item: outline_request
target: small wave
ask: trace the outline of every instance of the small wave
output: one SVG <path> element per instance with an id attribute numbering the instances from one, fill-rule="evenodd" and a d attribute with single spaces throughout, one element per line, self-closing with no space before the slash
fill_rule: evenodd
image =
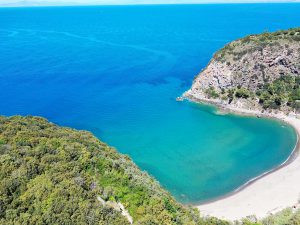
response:
<path id="1" fill-rule="evenodd" d="M 45 40 L 49 39 L 48 37 L 40 35 L 40 34 L 44 33 L 53 34 L 63 35 L 67 37 L 79 39 L 91 42 L 98 43 L 105 45 L 114 47 L 129 48 L 139 51 L 142 51 L 150 53 L 150 54 L 158 56 L 162 58 L 163 63 L 159 64 L 164 66 L 163 67 L 159 67 L 160 72 L 164 71 L 166 72 L 170 70 L 176 62 L 176 59 L 174 55 L 168 52 L 146 47 L 145 46 L 128 44 L 123 44 L 107 41 L 102 40 L 94 37 L 84 36 L 68 32 L 63 31 L 45 30 L 23 29 L 16 29 L 16 33 L 21 31 L 29 33 L 31 35 L 39 35 L 39 37 Z"/>
<path id="2" fill-rule="evenodd" d="M 14 31 L 10 30 L 0 29 L 0 31 L 5 32 L 6 32 L 8 33 L 3 36 L 9 37 L 13 37 L 19 34 L 19 32 L 18 31 Z"/>

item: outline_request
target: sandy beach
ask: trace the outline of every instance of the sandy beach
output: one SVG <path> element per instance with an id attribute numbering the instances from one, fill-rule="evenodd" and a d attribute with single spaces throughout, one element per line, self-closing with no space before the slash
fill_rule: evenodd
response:
<path id="1" fill-rule="evenodd" d="M 299 208 L 300 196 L 300 157 L 298 157 L 299 147 L 300 119 L 296 118 L 296 115 L 290 115 L 288 116 L 282 113 L 272 114 L 274 113 L 262 113 L 259 111 L 249 110 L 241 108 L 235 106 L 231 107 L 227 105 L 226 106 L 214 101 L 212 102 L 206 99 L 202 99 L 201 96 L 197 96 L 193 95 L 193 97 L 189 96 L 189 99 L 193 101 L 210 103 L 219 106 L 221 110 L 233 112 L 240 114 L 253 115 L 265 117 L 270 117 L 281 120 L 293 126 L 297 132 L 298 140 L 294 150 L 289 159 L 278 168 L 251 181 L 239 190 L 225 197 L 218 200 L 197 206 L 202 215 L 209 215 L 233 221 L 251 215 L 256 215 L 257 218 L 262 218 L 275 213 L 285 208 L 290 207 Z"/>

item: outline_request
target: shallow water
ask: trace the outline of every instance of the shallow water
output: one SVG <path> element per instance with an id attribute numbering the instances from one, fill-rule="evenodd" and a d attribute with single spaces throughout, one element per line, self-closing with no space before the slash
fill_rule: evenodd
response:
<path id="1" fill-rule="evenodd" d="M 276 121 L 227 115 L 218 115 L 212 107 L 186 102 L 176 102 L 175 98 L 189 88 L 194 77 L 208 62 L 214 52 L 228 42 L 248 34 L 300 26 L 300 4 L 266 4 L 240 5 L 229 5 L 121 6 L 37 8 L 0 8 L 0 115 L 29 114 L 43 116 L 58 124 L 91 131 L 99 138 L 127 154 L 142 168 L 154 176 L 179 200 L 185 203 L 196 203 L 218 197 L 232 191 L 250 179 L 281 164 L 289 156 L 296 142 L 296 134 L 292 128 Z"/>

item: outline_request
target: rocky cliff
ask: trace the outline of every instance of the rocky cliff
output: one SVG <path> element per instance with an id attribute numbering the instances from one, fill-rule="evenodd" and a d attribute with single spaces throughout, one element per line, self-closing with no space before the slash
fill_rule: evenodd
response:
<path id="1" fill-rule="evenodd" d="M 241 39 L 236 40 L 230 43 L 216 53 L 207 66 L 195 79 L 191 88 L 184 95 L 188 97 L 192 97 L 200 99 L 209 99 L 213 101 L 221 101 L 227 103 L 235 103 L 240 100 L 229 98 L 237 89 L 247 90 L 250 96 L 252 92 L 252 104 L 259 102 L 259 98 L 254 94 L 267 84 L 274 82 L 277 79 L 287 76 L 295 77 L 300 76 L 300 28 L 270 33 L 265 33 L 257 35 L 251 35 Z"/>

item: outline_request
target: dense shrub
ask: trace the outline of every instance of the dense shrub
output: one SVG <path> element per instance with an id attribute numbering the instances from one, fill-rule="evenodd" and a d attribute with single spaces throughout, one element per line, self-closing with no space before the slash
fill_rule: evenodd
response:
<path id="1" fill-rule="evenodd" d="M 201 219 L 198 210 L 183 206 L 174 200 L 169 193 L 162 189 L 156 181 L 137 167 L 127 156 L 120 154 L 113 149 L 97 139 L 91 133 L 57 126 L 42 118 L 36 117 L 0 117 L 0 225 L 21 224 L 91 224 L 124 225 L 130 222 L 117 210 L 109 205 L 102 205 L 97 197 L 114 202 L 121 202 L 133 218 L 135 224 L 167 225 L 172 224 L 213 224 L 228 224 L 215 218 Z"/>
<path id="2" fill-rule="evenodd" d="M 239 98 L 246 98 L 250 97 L 250 91 L 245 88 L 238 88 L 235 93 L 235 96 Z"/>
<path id="3" fill-rule="evenodd" d="M 208 98 L 213 98 L 214 99 L 219 97 L 219 95 L 217 91 L 212 87 L 209 87 L 209 88 L 205 90 L 206 95 L 207 93 Z"/>
<path id="4" fill-rule="evenodd" d="M 299 104 L 300 96 L 300 79 L 299 77 L 289 76 L 283 76 L 271 82 L 267 83 L 260 88 L 258 89 L 256 93 L 259 98 L 259 102 L 264 108 L 279 109 L 282 105 L 286 105 L 293 108 L 297 110 L 300 109 L 300 102 Z"/>

